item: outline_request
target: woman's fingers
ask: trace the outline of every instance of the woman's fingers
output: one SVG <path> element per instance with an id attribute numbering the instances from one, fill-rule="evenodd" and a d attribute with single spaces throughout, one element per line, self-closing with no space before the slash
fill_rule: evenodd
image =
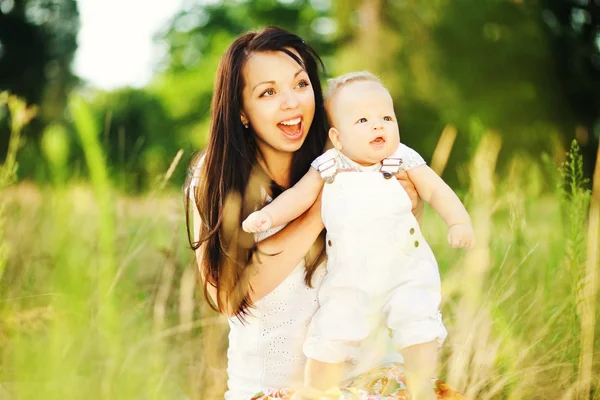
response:
<path id="1" fill-rule="evenodd" d="M 416 188 L 413 183 L 409 178 L 407 172 L 403 170 L 399 170 L 395 175 L 399 183 L 402 185 L 411 201 L 413 210 L 419 206 L 419 196 Z"/>

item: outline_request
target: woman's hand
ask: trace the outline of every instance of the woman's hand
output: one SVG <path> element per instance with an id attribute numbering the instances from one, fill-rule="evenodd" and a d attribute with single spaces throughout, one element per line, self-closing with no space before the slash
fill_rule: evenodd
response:
<path id="1" fill-rule="evenodd" d="M 416 218 L 420 225 L 421 222 L 424 204 L 423 200 L 420 198 L 416 188 L 412 181 L 410 180 L 406 171 L 400 170 L 394 175 L 405 190 L 412 204 L 412 211 Z"/>

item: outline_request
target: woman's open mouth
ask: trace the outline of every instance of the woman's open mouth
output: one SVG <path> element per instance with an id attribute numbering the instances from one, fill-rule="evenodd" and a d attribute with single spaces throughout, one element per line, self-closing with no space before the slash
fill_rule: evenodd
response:
<path id="1" fill-rule="evenodd" d="M 303 119 L 301 115 L 283 121 L 277 124 L 277 125 L 284 135 L 288 140 L 293 141 L 297 140 L 303 137 Z"/>

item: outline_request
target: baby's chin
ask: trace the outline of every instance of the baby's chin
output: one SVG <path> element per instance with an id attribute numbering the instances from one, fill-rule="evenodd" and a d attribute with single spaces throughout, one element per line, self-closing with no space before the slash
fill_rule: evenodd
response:
<path id="1" fill-rule="evenodd" d="M 392 154 L 388 155 L 374 154 L 371 154 L 360 157 L 360 159 L 354 159 L 354 161 L 364 166 L 368 166 L 380 163 L 382 160 L 390 156 Z"/>
<path id="2" fill-rule="evenodd" d="M 394 145 L 388 142 L 384 146 L 377 148 L 371 148 L 369 154 L 367 158 L 374 161 L 371 163 L 376 163 L 380 162 L 384 159 L 392 156 L 398 145 Z"/>
<path id="3" fill-rule="evenodd" d="M 346 154 L 349 157 L 354 161 L 364 166 L 373 165 L 379 163 L 384 159 L 388 157 L 392 156 L 397 147 L 397 143 L 395 146 L 393 143 L 388 142 L 381 146 L 372 146 L 368 144 L 362 150 L 360 153 Z"/>

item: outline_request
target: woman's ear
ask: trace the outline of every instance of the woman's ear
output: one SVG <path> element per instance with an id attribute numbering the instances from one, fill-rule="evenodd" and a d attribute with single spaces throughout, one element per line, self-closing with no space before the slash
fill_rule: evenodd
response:
<path id="1" fill-rule="evenodd" d="M 332 143 L 337 150 L 342 151 L 342 146 L 337 129 L 332 127 L 329 131 L 329 137 Z"/>
<path id="2" fill-rule="evenodd" d="M 249 126 L 249 121 L 247 117 L 243 111 L 242 111 L 240 115 L 241 121 L 245 128 L 248 128 Z"/>

